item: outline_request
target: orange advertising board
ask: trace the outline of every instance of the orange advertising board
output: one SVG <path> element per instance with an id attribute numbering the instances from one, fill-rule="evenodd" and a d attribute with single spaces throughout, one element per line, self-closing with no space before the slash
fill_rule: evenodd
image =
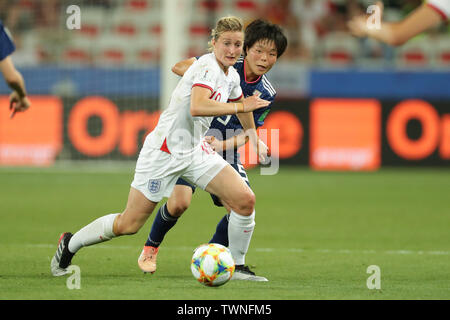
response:
<path id="1" fill-rule="evenodd" d="M 280 159 L 284 159 L 289 158 L 298 153 L 302 146 L 302 143 L 304 132 L 303 126 L 298 117 L 292 113 L 287 111 L 272 111 L 267 117 L 263 125 L 257 130 L 259 138 L 267 145 L 271 154 Z M 241 156 L 240 160 L 246 169 L 249 169 L 256 166 L 258 162 L 257 156 L 249 142 L 237 150 Z M 276 139 L 272 137 L 276 135 Z"/>
<path id="2" fill-rule="evenodd" d="M 438 145 L 440 137 L 440 118 L 438 112 L 434 109 L 432 105 L 427 102 L 420 100 L 406 100 L 396 105 L 388 117 L 386 131 L 389 144 L 396 154 L 405 159 L 412 160 L 416 160 L 423 159 L 431 155 L 435 150 Z M 419 139 L 414 140 L 408 137 L 406 128 L 408 121 L 416 119 L 421 123 L 422 129 L 422 133 Z"/>
<path id="3" fill-rule="evenodd" d="M 317 99 L 311 102 L 310 117 L 310 164 L 313 169 L 320 170 L 375 170 L 379 168 L 381 163 L 381 106 L 377 100 L 369 99 Z"/>
<path id="4" fill-rule="evenodd" d="M 62 148 L 63 144 L 63 109 L 61 100 L 59 98 L 50 96 L 37 96 L 29 97 L 32 105 L 26 112 L 15 114 L 14 118 L 10 119 L 9 100 L 8 96 L 0 96 L 0 165 L 27 165 L 46 166 L 51 165 Z"/>
<path id="5" fill-rule="evenodd" d="M 272 156 L 272 164 L 307 165 L 316 170 L 376 170 L 382 165 L 431 165 L 448 166 L 450 158 L 450 115 L 447 102 L 433 102 L 415 99 L 381 102 L 375 99 L 340 99 L 320 98 L 312 100 L 280 100 L 258 131 L 259 138 L 268 146 Z M 136 99 L 96 96 L 61 98 L 54 96 L 29 96 L 33 106 L 25 112 L 17 114 L 10 120 L 9 96 L 0 96 L 0 166 L 20 165 L 47 166 L 52 165 L 56 159 L 73 160 L 98 159 L 119 160 L 136 160 L 145 137 L 157 124 L 160 114 L 153 99 Z M 243 165 L 247 168 L 258 166 L 258 158 L 248 143 L 239 149 Z"/>

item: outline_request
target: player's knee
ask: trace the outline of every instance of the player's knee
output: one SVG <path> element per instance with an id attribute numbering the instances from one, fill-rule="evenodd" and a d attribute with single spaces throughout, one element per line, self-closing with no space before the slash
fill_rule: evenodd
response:
<path id="1" fill-rule="evenodd" d="M 187 210 L 190 205 L 191 199 L 190 197 L 179 197 L 174 201 L 173 202 L 171 198 L 167 203 L 167 209 L 170 215 L 174 217 L 179 217 Z"/>
<path id="2" fill-rule="evenodd" d="M 128 235 L 132 235 L 137 233 L 140 228 L 139 228 L 134 225 L 119 225 L 117 229 L 114 230 L 115 235 L 117 236 Z"/>
<path id="3" fill-rule="evenodd" d="M 116 236 L 128 235 L 132 235 L 137 233 L 141 227 L 141 223 L 137 220 L 123 219 L 123 215 L 119 215 L 114 226 L 114 230 L 113 231 Z"/>
<path id="4" fill-rule="evenodd" d="M 169 210 L 171 216 L 176 217 L 180 217 L 188 208 L 190 204 L 190 202 L 186 201 L 178 201 L 176 204 L 172 205 L 170 209 Z"/>
<path id="5" fill-rule="evenodd" d="M 242 215 L 250 215 L 253 213 L 255 205 L 256 199 L 254 194 L 249 188 L 248 190 L 240 195 L 239 199 L 231 208 L 238 213 Z"/>

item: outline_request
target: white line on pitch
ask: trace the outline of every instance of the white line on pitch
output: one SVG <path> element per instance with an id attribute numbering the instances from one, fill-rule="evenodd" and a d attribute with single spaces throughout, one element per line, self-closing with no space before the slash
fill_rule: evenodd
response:
<path id="1" fill-rule="evenodd" d="M 450 255 L 450 251 L 440 251 L 436 250 L 432 251 L 414 250 L 389 250 L 379 251 L 366 249 L 366 250 L 336 249 L 314 249 L 292 248 L 253 248 L 257 252 L 281 252 L 304 253 L 311 252 L 341 254 L 379 254 L 406 255 Z M 122 245 L 98 245 L 94 248 L 111 249 L 125 249 L 127 250 L 134 249 L 139 252 L 142 248 L 138 246 Z M 4 244 L 0 246 L 17 246 L 35 248 L 56 248 L 56 244 Z M 167 247 L 162 247 L 166 250 L 191 251 L 193 250 L 193 248 L 185 246 L 176 247 L 171 246 Z"/>

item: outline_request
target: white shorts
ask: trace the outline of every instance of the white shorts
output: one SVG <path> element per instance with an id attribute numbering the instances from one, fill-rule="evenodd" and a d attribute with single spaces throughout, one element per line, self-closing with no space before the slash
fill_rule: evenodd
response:
<path id="1" fill-rule="evenodd" d="M 209 183 L 228 163 L 219 155 L 215 152 L 208 152 L 201 149 L 194 156 L 181 159 L 177 158 L 172 155 L 157 149 L 143 148 L 137 161 L 134 179 L 131 186 L 143 193 L 145 197 L 154 202 L 159 202 L 165 197 L 169 198 L 177 181 L 181 177 L 204 190 Z"/>

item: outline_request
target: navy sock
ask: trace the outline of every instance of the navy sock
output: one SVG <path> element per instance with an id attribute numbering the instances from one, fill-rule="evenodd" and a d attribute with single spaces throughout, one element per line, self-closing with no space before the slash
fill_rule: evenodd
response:
<path id="1" fill-rule="evenodd" d="M 148 238 L 145 244 L 147 246 L 159 247 L 164 238 L 166 234 L 177 222 L 178 218 L 171 216 L 167 209 L 167 203 L 165 203 L 158 211 L 155 218 Z"/>
<path id="2" fill-rule="evenodd" d="M 228 247 L 228 224 L 229 214 L 226 214 L 220 221 L 216 227 L 216 231 L 209 243 L 218 243 Z"/>

